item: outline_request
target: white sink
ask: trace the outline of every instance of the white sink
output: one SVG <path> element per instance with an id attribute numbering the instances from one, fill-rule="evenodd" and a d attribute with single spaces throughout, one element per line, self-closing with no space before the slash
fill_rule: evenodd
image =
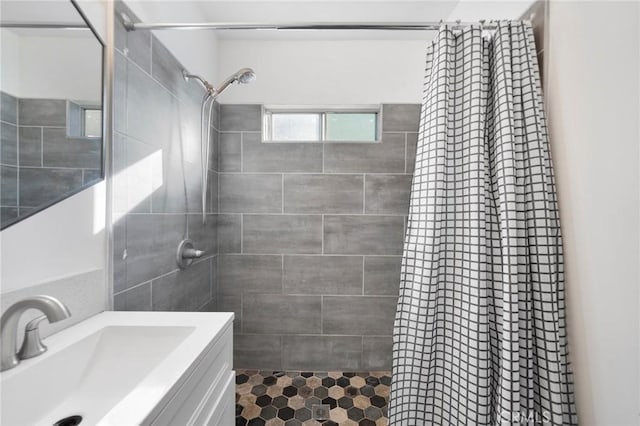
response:
<path id="1" fill-rule="evenodd" d="M 154 418 L 187 380 L 201 360 L 225 330 L 230 330 L 233 314 L 223 313 L 105 312 L 43 340 L 49 349 L 44 355 L 22 362 L 18 367 L 0 374 L 1 404 L 1 424 L 6 426 L 31 425 L 52 425 L 59 420 L 74 415 L 83 416 L 80 425 L 132 425 L 152 422 Z M 224 367 L 230 370 L 230 365 Z"/>

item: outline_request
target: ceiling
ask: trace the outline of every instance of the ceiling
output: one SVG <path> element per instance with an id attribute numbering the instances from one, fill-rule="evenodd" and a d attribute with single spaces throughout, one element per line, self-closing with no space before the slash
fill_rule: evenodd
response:
<path id="1" fill-rule="evenodd" d="M 399 0 L 297 0 L 293 1 L 253 0 L 210 0 L 204 1 L 152 0 L 128 0 L 127 4 L 138 3 L 134 9 L 144 9 L 146 18 L 159 22 L 184 23 L 207 22 L 230 23 L 284 23 L 315 22 L 320 23 L 343 22 L 419 22 L 449 20 L 476 21 L 482 19 L 518 19 L 529 7 L 534 0 L 487 1 L 477 0 L 449 0 L 443 1 L 415 0 L 411 1 Z M 312 31 L 235 30 L 231 31 L 215 31 L 218 39 L 292 40 L 389 39 L 422 39 L 431 37 L 424 31 L 336 31 Z"/>

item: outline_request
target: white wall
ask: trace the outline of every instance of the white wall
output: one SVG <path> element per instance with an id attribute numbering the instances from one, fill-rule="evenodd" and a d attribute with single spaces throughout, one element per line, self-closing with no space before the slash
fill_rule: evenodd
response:
<path id="1" fill-rule="evenodd" d="M 0 89 L 14 96 L 24 98 L 52 98 L 99 102 L 102 94 L 101 85 L 101 52 L 100 45 L 90 31 L 54 29 L 0 29 L 2 67 L 0 69 Z M 85 23 L 68 0 L 50 0 L 46 1 L 30 0 L 4 0 L 0 9 L 5 21 Z M 104 3 L 93 0 L 80 0 L 85 12 L 95 17 L 97 13 L 104 12 Z M 98 18 L 92 21 L 104 35 L 106 27 Z"/>
<path id="2" fill-rule="evenodd" d="M 582 425 L 637 425 L 639 420 L 639 305 L 639 145 L 640 12 L 638 3 L 590 2 L 553 2 L 550 6 L 548 43 L 546 51 L 547 71 L 547 103 L 564 238 L 569 318 L 569 342 L 576 383 L 577 406 Z"/>
<path id="3" fill-rule="evenodd" d="M 249 85 L 231 87 L 220 96 L 220 103 L 264 103 L 286 105 L 301 105 L 310 104 L 321 105 L 399 103 L 417 103 L 421 102 L 427 42 L 435 33 L 430 33 L 422 40 L 315 40 L 293 41 L 219 40 L 218 75 L 223 78 L 243 67 L 252 67 L 257 75 L 257 80 Z"/>
<path id="4" fill-rule="evenodd" d="M 0 64 L 19 64 L 20 59 L 19 44 L 19 37 L 11 31 L 3 28 L 4 29 L 0 29 L 0 43 L 2 48 L 0 50 Z M 19 66 L 2 66 L 0 69 L 0 89 L 11 94 L 18 93 L 20 90 L 20 79 Z"/>
<path id="5" fill-rule="evenodd" d="M 19 38 L 20 61 L 19 66 L 19 93 L 10 93 L 21 98 L 48 98 L 100 102 L 102 91 L 102 71 L 101 66 L 102 52 L 99 44 L 91 33 L 87 32 L 83 37 L 24 36 Z"/>

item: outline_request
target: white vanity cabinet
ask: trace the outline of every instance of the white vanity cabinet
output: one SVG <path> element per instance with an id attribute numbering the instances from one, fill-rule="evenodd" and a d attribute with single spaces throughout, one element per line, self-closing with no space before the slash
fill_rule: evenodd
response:
<path id="1" fill-rule="evenodd" d="M 234 408 L 235 402 L 235 373 L 232 369 L 233 339 L 233 331 L 230 324 L 211 344 L 198 360 L 158 405 L 156 410 L 152 412 L 143 424 L 149 424 L 155 426 L 195 425 L 229 426 L 234 424 L 235 416 Z"/>
<path id="2" fill-rule="evenodd" d="M 40 356 L 24 360 L 16 367 L 0 373 L 0 387 L 3 397 L 0 401 L 0 424 L 16 426 L 49 425 L 72 418 L 81 420 L 81 425 L 109 426 L 138 425 L 178 426 L 207 425 L 233 426 L 235 416 L 235 375 L 232 369 L 233 313 L 175 312 L 103 312 L 44 339 L 49 349 Z"/>

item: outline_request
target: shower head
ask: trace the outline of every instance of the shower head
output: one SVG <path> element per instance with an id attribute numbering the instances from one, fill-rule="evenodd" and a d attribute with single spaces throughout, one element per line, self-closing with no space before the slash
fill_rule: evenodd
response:
<path id="1" fill-rule="evenodd" d="M 208 93 L 207 96 L 215 98 L 221 93 L 230 85 L 235 82 L 242 84 L 247 84 L 253 82 L 256 78 L 254 71 L 250 68 L 242 68 L 234 74 L 229 77 L 217 88 L 213 87 L 210 83 L 200 76 L 195 74 L 190 74 L 185 70 L 181 71 L 186 82 L 191 79 L 195 79 L 201 83 Z"/>
<path id="2" fill-rule="evenodd" d="M 250 68 L 242 68 L 234 74 L 227 78 L 217 89 L 215 95 L 219 95 L 221 93 L 230 85 L 235 82 L 242 84 L 247 84 L 253 82 L 256 78 L 254 71 Z"/>

